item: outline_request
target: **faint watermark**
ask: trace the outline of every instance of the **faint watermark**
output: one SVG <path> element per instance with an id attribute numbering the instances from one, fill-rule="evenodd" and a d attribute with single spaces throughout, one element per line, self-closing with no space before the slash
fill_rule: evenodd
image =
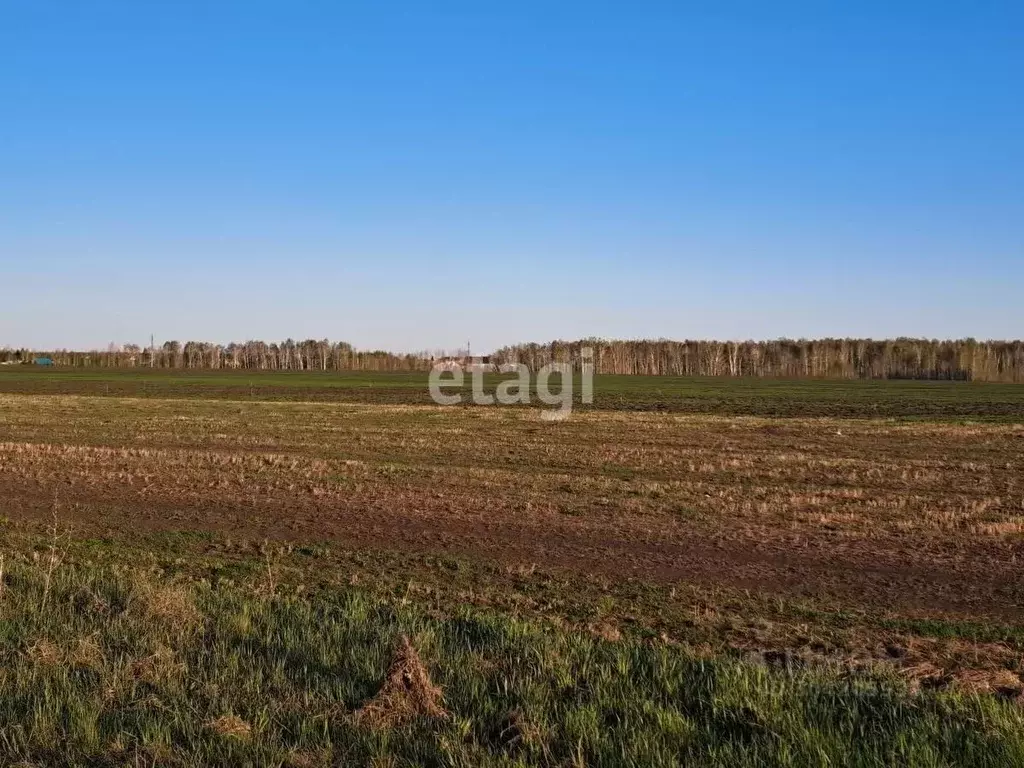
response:
<path id="1" fill-rule="evenodd" d="M 467 371 L 471 382 L 470 400 L 477 405 L 530 405 L 535 399 L 544 405 L 558 407 L 542 411 L 542 419 L 555 420 L 566 419 L 573 410 L 577 369 L 581 404 L 591 404 L 593 400 L 594 361 L 592 347 L 583 347 L 575 364 L 568 362 L 551 362 L 538 369 L 535 374 L 524 363 L 508 363 L 498 366 L 482 363 L 463 364 L 452 361 L 435 364 L 429 374 L 429 390 L 432 400 L 439 405 L 456 405 L 463 402 Z M 506 375 L 497 384 L 493 393 L 486 391 L 485 377 L 489 372 Z M 553 389 L 552 382 L 557 378 L 557 386 Z"/>

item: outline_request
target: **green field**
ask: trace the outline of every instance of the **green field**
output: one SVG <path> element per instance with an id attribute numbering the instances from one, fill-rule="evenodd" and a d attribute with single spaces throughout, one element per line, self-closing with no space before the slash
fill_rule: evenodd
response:
<path id="1" fill-rule="evenodd" d="M 1018 421 L 1024 418 L 1024 385 L 945 381 L 792 379 L 597 375 L 594 382 L 594 409 L 737 415 L 867 418 L 934 418 Z M 0 368 L 0 393 L 109 395 L 121 397 L 202 398 L 402 404 L 430 404 L 426 373 L 351 372 L 342 374 L 328 372 L 172 371 L 137 369 L 45 369 L 20 367 Z M 504 376 L 486 375 L 484 390 L 491 394 Z M 463 399 L 469 404 L 471 391 L 467 373 Z"/>

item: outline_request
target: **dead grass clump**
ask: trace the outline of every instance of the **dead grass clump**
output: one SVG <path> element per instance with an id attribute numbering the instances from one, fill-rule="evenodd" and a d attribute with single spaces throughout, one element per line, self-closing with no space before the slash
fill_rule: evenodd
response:
<path id="1" fill-rule="evenodd" d="M 965 670 L 957 672 L 955 676 L 955 684 L 959 689 L 974 693 L 996 693 L 1003 697 L 1019 701 L 1024 693 L 1024 687 L 1018 674 L 1004 668 L 1003 670 Z"/>
<path id="2" fill-rule="evenodd" d="M 184 669 L 184 664 L 176 661 L 173 650 L 160 644 L 156 649 L 154 653 L 148 656 L 131 661 L 129 665 L 129 673 L 133 679 L 155 685 L 166 682 L 183 673 Z"/>
<path id="3" fill-rule="evenodd" d="M 104 655 L 95 635 L 79 638 L 77 646 L 70 652 L 68 660 L 73 666 L 84 669 L 99 669 L 103 667 L 105 659 Z"/>
<path id="4" fill-rule="evenodd" d="M 243 739 L 248 738 L 251 734 L 252 728 L 250 724 L 236 715 L 232 714 L 228 714 L 211 720 L 206 723 L 206 727 L 221 736 L 225 737 Z"/>
<path id="5" fill-rule="evenodd" d="M 622 634 L 620 630 L 613 624 L 606 622 L 592 623 L 590 627 L 592 634 L 606 641 L 613 642 L 621 640 Z"/>
<path id="6" fill-rule="evenodd" d="M 72 602 L 75 608 L 84 613 L 89 613 L 104 616 L 109 615 L 111 608 L 110 604 L 103 598 L 87 586 L 83 586 L 73 595 Z"/>
<path id="7" fill-rule="evenodd" d="M 186 587 L 178 585 L 166 586 L 156 586 L 144 583 L 137 591 L 136 595 L 141 612 L 145 618 L 168 624 L 182 631 L 194 628 L 200 623 L 202 615 L 194 603 L 192 594 Z"/>
<path id="8" fill-rule="evenodd" d="M 529 577 L 534 575 L 538 568 L 537 563 L 533 562 L 528 565 L 524 563 L 506 566 L 505 570 L 507 574 L 523 577 Z"/>
<path id="9" fill-rule="evenodd" d="M 60 647 L 51 641 L 42 638 L 37 640 L 25 650 L 25 654 L 31 662 L 44 666 L 54 666 L 62 663 L 64 659 L 64 655 Z"/>
<path id="10" fill-rule="evenodd" d="M 1002 521 L 982 522 L 970 524 L 969 529 L 972 533 L 993 536 L 1000 536 L 1017 535 L 1024 532 L 1024 518 L 1016 517 Z"/>
<path id="11" fill-rule="evenodd" d="M 427 670 L 407 636 L 402 635 L 400 639 L 383 685 L 377 694 L 355 713 L 356 722 L 372 728 L 389 728 L 403 724 L 419 716 L 442 719 L 447 718 L 449 713 L 442 707 L 443 693 L 430 679 Z"/>
<path id="12" fill-rule="evenodd" d="M 1024 703 L 1024 686 L 1019 675 L 1008 670 L 978 669 L 961 669 L 949 670 L 928 661 L 922 662 L 901 670 L 902 675 L 907 679 L 911 690 L 952 688 L 972 694 L 993 693 L 1019 703 Z"/>
<path id="13" fill-rule="evenodd" d="M 312 752 L 306 751 L 292 750 L 285 755 L 283 766 L 287 768 L 318 768 L 321 766 L 327 766 L 331 764 L 331 758 L 329 752 L 325 751 L 319 752 Z"/>

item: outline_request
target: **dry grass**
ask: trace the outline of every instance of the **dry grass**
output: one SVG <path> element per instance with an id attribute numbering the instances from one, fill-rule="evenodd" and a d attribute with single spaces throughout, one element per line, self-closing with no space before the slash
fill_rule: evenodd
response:
<path id="1" fill-rule="evenodd" d="M 401 635 L 382 687 L 374 697 L 354 713 L 355 721 L 370 728 L 393 728 L 404 724 L 417 717 L 444 719 L 449 716 L 443 706 L 443 693 L 431 680 L 426 667 L 407 636 Z"/>
<path id="2" fill-rule="evenodd" d="M 65 655 L 62 649 L 56 644 L 44 638 L 41 638 L 32 643 L 26 650 L 25 654 L 28 659 L 34 663 L 45 666 L 56 666 L 64 663 Z"/>
<path id="3" fill-rule="evenodd" d="M 69 663 L 74 667 L 95 670 L 103 668 L 105 664 L 105 657 L 98 638 L 98 633 L 94 633 L 88 636 L 79 637 L 77 643 L 68 656 Z"/>
<path id="4" fill-rule="evenodd" d="M 206 725 L 208 729 L 219 736 L 231 738 L 246 739 L 251 735 L 252 731 L 251 725 L 241 718 L 233 714 L 227 714 L 209 721 Z"/>
<path id="5" fill-rule="evenodd" d="M 439 485 L 460 496 L 484 487 L 518 488 L 532 502 L 568 483 L 581 500 L 634 493 L 636 500 L 611 499 L 606 515 L 623 510 L 660 517 L 673 502 L 698 504 L 705 497 L 718 500 L 716 514 L 751 515 L 743 501 L 793 517 L 824 504 L 842 503 L 875 525 L 880 511 L 893 510 L 906 522 L 918 519 L 915 510 L 936 507 L 930 520 L 941 520 L 943 512 L 975 519 L 989 509 L 1020 509 L 1022 493 L 1012 480 L 1022 467 L 1018 426 L 891 425 L 884 422 L 845 422 L 823 419 L 787 420 L 783 429 L 764 419 L 584 412 L 563 423 L 540 426 L 525 412 L 404 407 L 189 402 L 92 400 L 98 411 L 88 412 L 89 398 L 0 397 L 0 414 L 9 419 L 11 438 L 0 446 L 0 455 L 18 477 L 53 483 L 55 464 L 67 465 L 61 475 L 87 493 L 122 483 L 140 498 L 183 497 L 184 501 L 283 494 L 329 501 L 353 494 L 364 496 L 405 488 L 412 492 Z M 116 419 L 106 415 L 112 405 L 120 406 Z"/>
<path id="6" fill-rule="evenodd" d="M 133 609 L 145 619 L 163 623 L 183 633 L 193 630 L 200 624 L 202 616 L 195 604 L 191 591 L 186 585 L 162 584 L 141 580 L 134 593 Z"/>

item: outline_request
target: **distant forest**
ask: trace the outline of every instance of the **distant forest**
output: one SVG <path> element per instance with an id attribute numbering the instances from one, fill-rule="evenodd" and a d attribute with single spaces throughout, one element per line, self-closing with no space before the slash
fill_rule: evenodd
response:
<path id="1" fill-rule="evenodd" d="M 579 367 L 581 348 L 592 347 L 597 373 L 644 375 L 973 380 L 978 381 L 1024 382 L 1024 341 L 933 340 L 901 338 L 892 340 L 842 339 L 749 341 L 741 342 L 648 340 L 621 341 L 592 339 L 569 342 L 532 343 L 506 347 L 476 361 L 496 365 L 521 361 L 534 370 L 552 361 L 568 361 Z M 61 367 L 149 367 L 165 369 L 211 369 L 361 371 L 426 371 L 438 360 L 454 357 L 441 354 L 395 354 L 384 351 L 358 351 L 349 343 L 324 340 L 288 341 L 277 343 L 253 341 L 223 345 L 201 342 L 168 341 L 154 348 L 126 345 L 102 351 L 59 351 L 0 350 L 0 363 L 30 362 L 43 356 Z"/>

